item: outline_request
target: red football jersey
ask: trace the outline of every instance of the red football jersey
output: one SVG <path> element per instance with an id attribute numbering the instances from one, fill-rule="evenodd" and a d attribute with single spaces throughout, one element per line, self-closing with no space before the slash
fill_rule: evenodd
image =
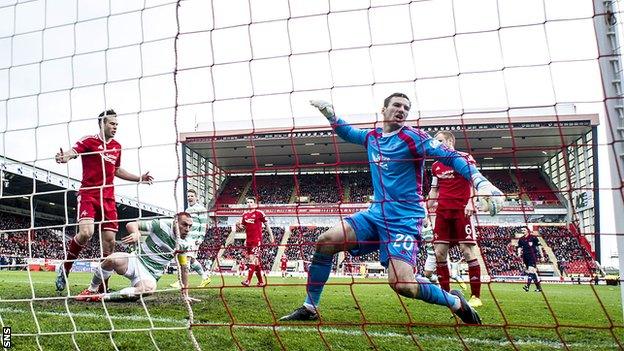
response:
<path id="1" fill-rule="evenodd" d="M 283 255 L 280 262 L 281 264 L 281 269 L 286 269 L 287 267 L 287 263 L 288 261 L 286 257 L 284 256 Z"/>
<path id="2" fill-rule="evenodd" d="M 103 198 L 114 199 L 114 187 L 113 183 L 116 169 L 120 167 L 121 153 L 121 146 L 116 140 L 112 139 L 106 144 L 99 135 L 93 135 L 84 137 L 74 144 L 73 150 L 77 153 L 81 155 L 82 163 L 82 184 L 79 193 L 82 195 L 91 195 L 99 198 L 101 187 Z"/>
<path id="3" fill-rule="evenodd" d="M 432 166 L 432 175 L 438 178 L 438 209 L 464 209 L 470 197 L 471 183 L 460 174 L 455 171 L 452 167 L 446 165 L 439 161 L 435 161 Z M 472 156 L 466 153 L 460 152 L 458 153 L 465 158 L 469 164 L 476 164 L 476 163 Z"/>
<path id="4" fill-rule="evenodd" d="M 245 227 L 247 243 L 260 243 L 262 238 L 262 228 L 263 224 L 267 221 L 265 216 L 263 212 L 258 210 L 254 210 L 249 212 L 245 212 L 242 217 L 242 223 Z"/>

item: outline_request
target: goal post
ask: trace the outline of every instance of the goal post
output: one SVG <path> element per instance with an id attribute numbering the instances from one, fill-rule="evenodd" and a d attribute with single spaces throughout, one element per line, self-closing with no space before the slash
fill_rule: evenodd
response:
<path id="1" fill-rule="evenodd" d="M 613 189 L 613 234 L 617 236 L 617 248 L 619 265 L 620 283 L 624 270 L 624 215 L 624 186 L 624 92 L 622 82 L 624 75 L 622 71 L 622 52 L 621 48 L 624 32 L 622 12 L 624 8 L 624 2 L 617 0 L 594 0 L 595 15 L 594 19 L 599 53 L 599 62 L 603 81 L 605 113 L 604 112 L 602 123 L 606 124 L 606 144 L 608 148 L 611 182 L 610 186 L 603 184 L 599 188 L 606 189 Z M 624 301 L 624 285 L 620 284 L 621 288 L 621 301 Z"/>

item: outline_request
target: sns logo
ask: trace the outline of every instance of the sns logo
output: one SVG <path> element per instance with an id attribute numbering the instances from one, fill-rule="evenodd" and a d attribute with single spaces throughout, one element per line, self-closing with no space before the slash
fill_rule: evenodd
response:
<path id="1" fill-rule="evenodd" d="M 12 347 L 12 343 L 11 338 L 12 334 L 11 331 L 11 327 L 10 327 L 6 326 L 8 327 L 3 327 L 2 342 L 2 344 L 3 348 L 7 348 L 7 349 Z"/>
<path id="2" fill-rule="evenodd" d="M 373 162 L 379 165 L 379 167 L 385 170 L 388 170 L 388 161 L 390 161 L 390 159 L 389 158 L 385 158 L 381 155 L 377 153 L 373 152 L 371 157 Z"/>

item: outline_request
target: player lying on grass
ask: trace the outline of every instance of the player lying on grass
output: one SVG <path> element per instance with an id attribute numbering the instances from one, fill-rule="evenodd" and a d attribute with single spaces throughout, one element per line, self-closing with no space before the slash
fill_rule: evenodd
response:
<path id="1" fill-rule="evenodd" d="M 343 140 L 365 146 L 368 157 L 374 193 L 374 200 L 369 208 L 347 218 L 336 226 L 321 234 L 317 240 L 312 262 L 308 271 L 307 296 L 303 305 L 288 315 L 281 317 L 282 321 L 301 320 L 314 320 L 318 318 L 318 308 L 322 291 L 328 279 L 332 267 L 333 255 L 346 250 L 355 257 L 379 250 L 381 264 L 388 268 L 388 283 L 397 294 L 450 308 L 466 324 L 481 324 L 481 318 L 459 291 L 446 292 L 424 278 L 415 278 L 414 271 L 418 256 L 418 242 L 425 214 L 422 191 L 424 175 L 425 158 L 435 158 L 452 167 L 473 184 L 481 196 L 490 197 L 498 205 L 503 203 L 503 194 L 486 179 L 478 170 L 455 151 L 449 149 L 423 131 L 404 125 L 412 105 L 407 95 L 395 93 L 386 98 L 382 109 L 383 127 L 369 130 L 358 129 L 337 118 L 331 104 L 321 101 L 310 101 L 330 122 L 334 130 Z"/>
<path id="2" fill-rule="evenodd" d="M 188 272 L 186 255 L 175 251 L 177 236 L 181 242 L 185 239 L 193 224 L 192 216 L 186 212 L 180 212 L 172 219 L 156 219 L 147 221 L 131 222 L 126 225 L 129 234 L 122 239 L 122 243 L 129 244 L 138 243 L 142 236 L 146 236 L 145 240 L 138 246 L 138 251 L 130 253 L 117 252 L 107 257 L 94 272 L 90 286 L 83 291 L 75 298 L 79 301 L 136 301 L 142 295 L 148 295 L 156 292 L 157 282 L 163 273 L 169 262 L 176 256 L 180 265 L 182 282 L 188 288 Z M 98 292 L 98 288 L 102 281 L 110 277 L 114 272 L 127 278 L 131 281 L 131 286 L 116 292 L 102 294 Z M 190 301 L 199 301 L 188 296 L 188 291 L 183 289 L 184 298 Z"/>

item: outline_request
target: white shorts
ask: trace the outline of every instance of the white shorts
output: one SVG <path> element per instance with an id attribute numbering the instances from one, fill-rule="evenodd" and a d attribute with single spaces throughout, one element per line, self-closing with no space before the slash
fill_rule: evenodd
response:
<path id="1" fill-rule="evenodd" d="M 147 280 L 153 282 L 154 286 L 157 286 L 157 281 L 153 276 L 147 269 L 139 260 L 135 252 L 129 254 L 128 259 L 128 266 L 125 274 L 123 275 L 131 281 L 131 286 L 135 286 L 138 282 Z"/>
<path id="2" fill-rule="evenodd" d="M 427 255 L 427 258 L 425 262 L 424 269 L 425 271 L 429 271 L 434 272 L 436 271 L 437 264 L 435 255 Z"/>

